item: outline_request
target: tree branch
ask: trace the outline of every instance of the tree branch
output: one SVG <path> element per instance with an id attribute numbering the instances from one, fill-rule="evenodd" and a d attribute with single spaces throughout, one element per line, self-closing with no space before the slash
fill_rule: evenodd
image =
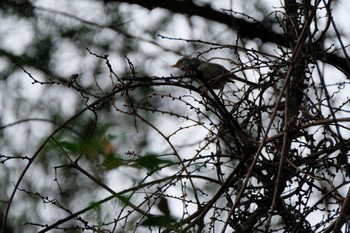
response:
<path id="1" fill-rule="evenodd" d="M 199 16 L 209 20 L 224 24 L 237 31 L 241 38 L 252 39 L 258 38 L 263 42 L 267 42 L 274 43 L 279 46 L 289 47 L 288 42 L 284 35 L 277 33 L 272 30 L 272 22 L 250 22 L 241 18 L 233 17 L 233 16 L 222 11 L 218 11 L 214 9 L 208 4 L 201 6 L 196 4 L 192 1 L 182 1 L 178 0 L 168 1 L 162 1 L 150 0 L 146 1 L 142 0 L 102 0 L 106 3 L 115 2 L 120 2 L 139 5 L 150 10 L 157 8 L 163 8 L 175 13 L 191 16 Z M 335 54 L 327 52 L 322 50 L 320 45 L 316 45 L 315 47 L 322 55 L 315 58 L 321 61 L 327 63 L 338 69 L 350 78 L 350 68 L 346 59 Z"/>

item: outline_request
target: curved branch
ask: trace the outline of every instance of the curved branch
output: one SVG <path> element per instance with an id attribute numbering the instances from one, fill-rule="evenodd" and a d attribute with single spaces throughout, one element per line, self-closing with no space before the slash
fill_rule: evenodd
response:
<path id="1" fill-rule="evenodd" d="M 259 22 L 255 21 L 251 22 L 241 18 L 235 17 L 222 11 L 218 11 L 214 9 L 209 5 L 200 6 L 189 0 L 187 1 L 176 0 L 170 1 L 159 1 L 151 0 L 147 1 L 141 0 L 104 0 L 105 3 L 114 2 L 122 2 L 132 4 L 136 4 L 150 10 L 157 8 L 163 8 L 175 13 L 191 16 L 199 16 L 209 20 L 224 24 L 237 31 L 241 38 L 253 39 L 257 38 L 264 42 L 274 43 L 280 46 L 289 47 L 286 37 L 282 34 L 277 33 L 272 30 L 272 23 Z M 320 55 L 317 59 L 333 66 L 338 69 L 350 78 L 350 69 L 347 59 L 330 52 L 324 51 L 320 45 L 315 45 L 316 50 L 320 51 Z"/>

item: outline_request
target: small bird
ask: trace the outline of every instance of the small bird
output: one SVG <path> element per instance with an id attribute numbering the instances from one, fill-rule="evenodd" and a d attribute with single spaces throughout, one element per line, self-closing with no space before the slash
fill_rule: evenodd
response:
<path id="1" fill-rule="evenodd" d="M 197 79 L 195 80 L 203 83 L 203 80 L 207 82 L 209 86 L 213 89 L 223 89 L 228 80 L 233 79 L 240 81 L 252 86 L 257 87 L 261 87 L 260 85 L 250 81 L 240 78 L 233 74 L 220 64 L 208 62 L 201 60 L 197 58 L 191 58 L 186 56 L 181 58 L 173 65 L 170 67 L 180 69 L 183 75 L 189 76 L 193 76 Z"/>
<path id="2" fill-rule="evenodd" d="M 211 88 L 216 89 L 222 89 L 225 85 L 229 78 L 230 72 L 221 65 L 219 64 L 206 62 L 197 58 L 182 57 L 173 65 L 170 67 L 180 69 L 183 75 L 190 76 L 194 76 L 196 79 L 196 81 L 204 82 L 200 80 L 202 78 L 207 82 Z"/>

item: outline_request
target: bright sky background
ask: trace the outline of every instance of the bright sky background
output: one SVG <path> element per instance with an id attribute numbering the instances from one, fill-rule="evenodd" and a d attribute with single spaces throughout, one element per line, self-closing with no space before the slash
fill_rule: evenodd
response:
<path id="1" fill-rule="evenodd" d="M 0 47 L 17 55 L 21 55 L 29 45 L 31 41 L 36 40 L 36 36 L 30 23 L 13 17 L 0 16 L 1 23 L 0 28 Z M 83 0 L 32 0 L 37 7 L 68 13 L 83 19 L 100 24 L 107 24 L 109 20 L 104 13 L 104 5 L 99 2 Z M 93 57 L 83 57 L 82 52 L 67 41 L 57 42 L 59 48 L 56 54 L 58 66 L 56 68 L 63 76 L 68 78 L 71 74 L 76 73 L 83 74 L 85 69 L 92 61 Z M 145 63 L 151 75 L 163 76 L 167 76 L 178 73 L 168 66 L 175 63 L 179 56 L 171 52 L 163 51 L 150 43 L 145 42 L 140 45 L 147 54 L 153 54 L 157 59 L 146 61 L 136 54 L 130 55 L 136 65 L 139 63 Z M 130 25 L 132 35 L 149 40 L 153 39 L 144 34 L 144 30 L 151 26 L 162 14 L 166 14 L 166 11 L 162 9 L 155 9 L 151 11 L 146 10 L 134 5 L 125 4 L 123 11 L 128 11 L 132 8 L 135 9 L 125 21 Z M 232 7 L 228 4 L 233 2 L 234 10 L 238 12 L 243 12 L 260 20 L 264 17 L 259 13 L 254 6 L 261 5 L 263 10 L 268 13 L 272 11 L 280 8 L 281 1 L 277 0 L 256 0 L 244 1 L 240 0 L 232 1 L 211 1 L 200 1 L 211 3 L 215 9 L 226 9 Z M 181 15 L 177 15 L 173 28 L 159 33 L 166 36 L 182 38 L 199 39 L 205 29 L 206 25 L 203 20 L 198 17 L 193 17 L 193 23 L 199 27 L 191 36 L 188 26 L 185 22 L 185 18 Z M 349 44 L 350 1 L 346 0 L 335 1 L 333 15 L 337 24 L 338 30 L 345 32 L 343 39 L 344 44 Z M 30 99 L 34 102 L 42 98 L 43 87 L 39 85 L 31 85 L 31 80 L 23 73 L 17 73 L 12 76 L 17 80 L 20 80 L 23 94 L 28 100 Z M 165 47 L 171 49 L 185 42 L 165 40 L 156 37 L 156 42 Z M 169 133 L 178 127 L 178 122 L 170 120 L 158 126 L 165 132 Z M 225 25 L 213 24 L 216 25 L 217 37 L 223 38 L 230 37 L 230 33 Z M 96 41 L 101 37 L 109 38 L 112 42 L 119 39 L 114 38 L 115 33 L 107 29 L 99 31 L 100 35 L 96 35 Z M 73 114 L 73 110 L 69 105 L 75 100 L 67 94 L 66 99 L 72 99 L 72 102 L 65 101 L 63 105 L 67 115 Z M 11 114 L 5 115 L 1 113 L 2 123 L 11 123 L 14 119 Z M 112 64 L 117 64 L 122 61 L 118 54 L 112 54 L 112 50 L 110 56 Z M 55 16 L 57 20 L 63 21 L 68 21 L 72 24 L 77 23 L 62 16 Z M 164 141 L 160 140 L 156 144 L 157 149 L 165 150 Z M 329 81 L 333 83 L 343 79 L 339 72 L 339 76 L 335 75 Z M 0 73 L 9 61 L 2 59 L 0 61 Z M 189 131 L 194 139 L 197 134 L 206 133 L 197 130 Z M 36 23 L 44 27 L 44 23 L 45 19 L 41 19 Z M 110 173 L 111 184 L 116 175 L 115 173 Z M 0 106 L 0 111 L 5 112 L 6 106 Z M 15 85 L 17 82 L 9 82 L 8 85 Z M 189 49 L 185 52 L 190 53 L 196 52 Z M 193 152 L 188 152 L 184 150 L 183 154 L 190 154 Z M 121 71 L 116 65 L 115 69 L 117 72 Z M 252 15 L 251 11 L 256 11 L 256 15 Z M 223 63 L 229 69 L 229 63 Z M 172 209 L 177 208 L 172 203 Z M 32 73 L 38 76 L 40 79 L 40 74 Z M 330 45 L 335 41 L 329 41 Z M 12 133 L 18 133 L 18 130 Z M 181 138 L 181 134 L 177 137 Z M 125 171 L 125 176 L 128 175 Z M 122 178 L 122 175 L 118 174 Z"/>

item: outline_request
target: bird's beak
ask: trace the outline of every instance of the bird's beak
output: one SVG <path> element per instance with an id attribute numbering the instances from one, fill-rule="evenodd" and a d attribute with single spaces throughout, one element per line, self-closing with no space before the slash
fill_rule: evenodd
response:
<path id="1" fill-rule="evenodd" d="M 175 64 L 170 66 L 172 68 L 178 68 L 178 63 Z"/>

